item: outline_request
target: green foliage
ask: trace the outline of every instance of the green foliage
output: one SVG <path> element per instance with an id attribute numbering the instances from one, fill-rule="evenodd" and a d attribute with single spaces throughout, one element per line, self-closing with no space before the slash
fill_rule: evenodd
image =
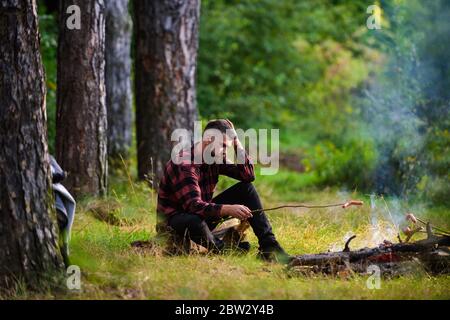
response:
<path id="1" fill-rule="evenodd" d="M 300 2 L 295 1 L 266 0 L 262 1 L 204 1 L 202 7 L 198 77 L 198 101 L 202 116 L 207 118 L 230 117 L 239 127 L 280 127 L 281 148 L 302 154 L 311 178 L 305 179 L 322 185 L 327 184 L 361 187 L 370 186 L 370 172 L 376 158 L 370 149 L 373 145 L 370 139 L 358 140 L 362 132 L 358 123 L 361 118 L 359 109 L 354 105 L 353 96 L 358 92 L 379 59 L 379 54 L 362 43 L 365 30 L 366 2 L 360 1 L 330 3 L 326 1 Z"/>
<path id="2" fill-rule="evenodd" d="M 339 77 L 329 80 L 334 73 L 340 73 L 340 64 L 345 67 L 345 60 L 351 60 L 360 53 L 352 46 L 353 32 L 362 26 L 361 15 L 353 15 L 363 8 L 363 1 L 355 1 L 350 4 L 331 4 L 327 1 L 302 2 L 296 1 L 265 0 L 261 1 L 203 1 L 200 34 L 200 47 L 198 69 L 198 98 L 201 114 L 206 117 L 230 117 L 238 125 L 244 127 L 272 126 L 284 128 L 289 124 L 298 127 L 298 121 L 313 110 L 325 110 L 324 100 L 336 95 L 348 97 L 348 89 L 340 94 L 337 89 L 332 92 L 327 86 L 337 87 L 342 86 L 346 89 L 355 85 L 364 73 L 364 64 L 350 65 L 343 76 L 345 84 L 339 84 Z M 329 68 L 334 62 L 340 63 L 334 68 Z"/>
<path id="3" fill-rule="evenodd" d="M 424 152 L 427 156 L 427 161 L 428 172 L 422 176 L 420 181 L 417 185 L 417 188 L 423 199 L 427 199 L 437 204 L 442 204 L 448 207 L 450 206 L 450 169 L 450 133 L 448 129 L 430 128 L 430 131 Z"/>
<path id="4" fill-rule="evenodd" d="M 48 138 L 49 150 L 51 154 L 54 154 L 55 149 L 56 121 L 56 110 L 57 66 L 57 33 L 58 35 L 56 17 L 52 14 L 47 14 L 45 5 L 43 3 L 39 3 L 38 7 L 39 21 L 39 29 L 41 37 L 41 52 L 45 73 L 47 93 L 46 97 L 47 117 Z"/>
<path id="5" fill-rule="evenodd" d="M 353 137 L 340 148 L 330 141 L 324 141 L 320 144 L 317 144 L 310 152 L 309 157 L 305 160 L 307 167 L 313 167 L 317 171 L 319 183 L 329 185 L 338 185 L 347 187 L 352 189 L 367 190 L 371 185 L 371 175 L 376 159 L 376 155 L 372 143 Z"/>

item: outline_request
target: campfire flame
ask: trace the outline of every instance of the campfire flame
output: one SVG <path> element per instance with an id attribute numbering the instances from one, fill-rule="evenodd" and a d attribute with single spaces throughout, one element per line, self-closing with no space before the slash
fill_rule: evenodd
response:
<path id="1" fill-rule="evenodd" d="M 372 247 L 380 246 L 386 240 L 393 242 L 398 242 L 397 237 L 401 226 L 401 222 L 404 217 L 400 203 L 398 200 L 391 200 L 389 204 L 381 197 L 377 197 L 374 193 L 370 197 L 370 225 L 367 233 L 364 234 L 358 233 L 358 237 L 352 242 L 355 248 Z M 338 252 L 343 250 L 344 244 L 355 232 L 353 231 L 347 231 L 341 240 L 332 244 L 329 248 L 329 252 Z"/>

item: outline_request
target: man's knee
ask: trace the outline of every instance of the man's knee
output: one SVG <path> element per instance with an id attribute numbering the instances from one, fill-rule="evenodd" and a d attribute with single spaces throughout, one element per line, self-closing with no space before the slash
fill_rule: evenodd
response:
<path id="1" fill-rule="evenodd" d="M 182 234 L 186 233 L 187 230 L 190 233 L 199 233 L 202 227 L 202 223 L 204 223 L 204 221 L 200 216 L 193 214 L 180 214 L 169 219 L 169 224 L 177 233 Z"/>
<path id="2" fill-rule="evenodd" d="M 238 189 L 243 192 L 256 192 L 256 190 L 252 182 L 246 182 L 240 181 L 242 182 L 239 182 L 235 185 L 237 189 Z"/>
<path id="3" fill-rule="evenodd" d="M 205 223 L 205 222 L 200 216 L 193 214 L 189 216 L 189 218 L 186 223 L 186 227 L 190 232 L 195 233 L 201 233 L 202 228 Z"/>

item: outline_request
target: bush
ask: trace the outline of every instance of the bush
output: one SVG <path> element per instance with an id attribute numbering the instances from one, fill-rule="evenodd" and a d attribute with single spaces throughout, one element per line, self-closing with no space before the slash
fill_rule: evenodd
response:
<path id="1" fill-rule="evenodd" d="M 342 147 L 338 147 L 332 141 L 325 141 L 317 145 L 309 153 L 304 161 L 306 167 L 317 172 L 319 183 L 323 185 L 342 185 L 352 189 L 366 189 L 372 186 L 372 173 L 377 159 L 373 144 L 370 140 L 366 140 L 354 138 L 350 138 Z"/>

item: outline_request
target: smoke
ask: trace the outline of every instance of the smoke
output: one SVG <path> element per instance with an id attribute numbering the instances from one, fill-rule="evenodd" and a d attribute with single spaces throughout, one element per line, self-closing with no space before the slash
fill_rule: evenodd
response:
<path id="1" fill-rule="evenodd" d="M 447 117 L 450 105 L 449 80 L 447 75 L 450 70 L 449 58 L 450 46 L 448 40 L 450 36 L 450 19 L 443 17 L 450 14 L 450 6 L 448 2 L 436 0 L 433 4 L 412 0 L 413 1 L 392 3 L 382 2 L 382 8 L 390 23 L 390 27 L 369 34 L 385 55 L 387 60 L 384 70 L 369 81 L 362 100 L 362 112 L 366 125 L 367 133 L 375 143 L 378 156 L 372 179 L 374 190 L 377 194 L 385 194 L 406 197 L 417 192 L 419 183 L 426 177 L 432 177 L 434 173 L 429 170 L 436 166 L 432 163 L 434 158 L 430 154 L 430 146 L 433 139 L 432 132 L 437 129 L 444 130 L 448 124 Z"/>

